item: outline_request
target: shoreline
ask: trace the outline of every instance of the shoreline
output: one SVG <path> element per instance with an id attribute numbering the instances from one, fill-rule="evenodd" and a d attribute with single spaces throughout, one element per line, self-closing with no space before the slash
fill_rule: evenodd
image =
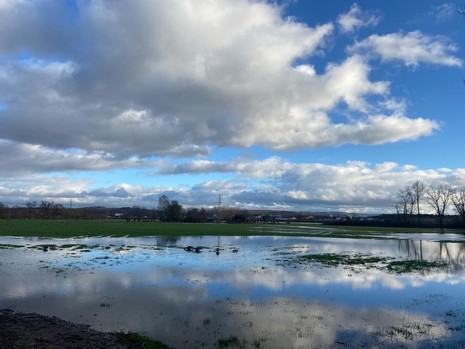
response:
<path id="1" fill-rule="evenodd" d="M 56 349 L 63 348 L 75 349 L 90 348 L 138 349 L 141 348 L 152 348 L 167 349 L 169 347 L 160 342 L 154 341 L 136 334 L 114 333 L 101 332 L 91 329 L 89 325 L 73 323 L 54 316 L 47 316 L 34 313 L 20 313 L 8 308 L 0 309 L 0 347 L 5 349 L 14 348 Z"/>

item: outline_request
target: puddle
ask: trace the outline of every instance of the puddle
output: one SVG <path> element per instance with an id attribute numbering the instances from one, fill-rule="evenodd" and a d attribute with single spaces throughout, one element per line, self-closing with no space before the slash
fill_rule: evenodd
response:
<path id="1" fill-rule="evenodd" d="M 387 240 L 296 237 L 182 237 L 46 239 L 0 237 L 0 307 L 10 307 L 18 311 L 57 316 L 69 321 L 90 324 L 94 329 L 106 331 L 134 331 L 160 340 L 176 348 L 354 348 L 441 347 L 460 348 L 465 344 L 465 242 L 458 236 L 426 236 L 425 240 L 406 240 L 401 234 Z"/>

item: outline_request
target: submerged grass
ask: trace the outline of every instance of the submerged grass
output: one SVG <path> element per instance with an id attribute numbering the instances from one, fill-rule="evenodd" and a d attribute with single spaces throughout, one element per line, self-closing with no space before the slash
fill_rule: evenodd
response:
<path id="1" fill-rule="evenodd" d="M 393 260 L 393 258 L 387 257 L 379 257 L 370 255 L 354 254 L 341 254 L 325 253 L 323 254 L 311 254 L 297 257 L 294 259 L 288 259 L 286 264 L 299 263 L 297 264 L 312 263 L 317 263 L 328 267 L 347 266 L 356 266 L 384 268 L 393 273 L 399 274 L 415 272 L 423 270 L 429 270 L 445 268 L 447 267 L 447 263 L 440 261 L 412 260 Z"/>
<path id="2" fill-rule="evenodd" d="M 7 244 L 0 244 L 0 249 L 7 249 L 20 248 L 24 247 L 23 245 Z"/>
<path id="3" fill-rule="evenodd" d="M 324 253 L 326 254 L 313 254 L 301 256 L 296 259 L 300 262 L 315 262 L 329 266 L 348 265 L 362 265 L 373 264 L 383 262 L 385 262 L 389 259 L 385 257 L 380 257 L 364 255 L 360 254 L 350 255 L 346 254 Z"/>
<path id="4" fill-rule="evenodd" d="M 245 348 L 246 343 L 244 340 L 242 341 L 239 340 L 238 337 L 234 336 L 230 336 L 229 338 L 225 339 L 219 339 L 217 344 L 217 348 L 221 349 L 226 348 Z"/>
<path id="5" fill-rule="evenodd" d="M 424 270 L 438 269 L 447 267 L 447 263 L 439 261 L 412 260 L 407 260 L 405 261 L 392 261 L 387 265 L 387 269 L 392 272 L 397 273 L 406 273 Z"/>
<path id="6" fill-rule="evenodd" d="M 251 224 L 181 223 L 151 222 L 137 222 L 112 219 L 102 220 L 20 220 L 11 219 L 7 220 L 0 220 L 0 236 L 25 236 L 51 238 L 64 238 L 88 236 L 113 236 L 117 237 L 128 236 L 138 237 L 147 236 L 251 236 L 314 236 L 348 238 L 382 238 L 393 233 L 434 233 L 439 231 L 434 229 L 390 228 L 368 227 L 339 226 L 305 223 L 283 224 Z M 456 233 L 457 231 L 447 231 Z"/>

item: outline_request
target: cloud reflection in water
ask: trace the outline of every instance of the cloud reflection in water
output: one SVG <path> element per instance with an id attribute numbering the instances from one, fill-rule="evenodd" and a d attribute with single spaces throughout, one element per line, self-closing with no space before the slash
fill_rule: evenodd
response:
<path id="1" fill-rule="evenodd" d="M 1 238 L 0 243 L 27 246 L 22 248 L 6 248 L 1 250 L 0 269 L 2 280 L 0 287 L 0 306 L 58 316 L 71 321 L 88 323 L 97 329 L 106 331 L 127 330 L 142 332 L 176 347 L 212 347 L 220 339 L 235 336 L 251 347 L 261 342 L 265 348 L 329 347 L 335 343 L 344 343 L 353 347 L 374 347 L 383 341 L 384 347 L 395 346 L 405 342 L 418 344 L 438 338 L 442 341 L 457 341 L 459 333 L 450 328 L 465 328 L 465 315 L 462 311 L 465 282 L 463 244 L 427 241 L 284 238 L 221 238 L 221 254 L 216 256 L 217 238 L 184 238 L 174 241 L 152 238 L 131 239 L 111 238 L 51 241 L 11 238 Z M 381 268 L 360 266 L 330 267 L 312 264 L 279 264 L 282 258 L 311 253 L 355 253 L 405 259 L 442 260 L 449 264 L 445 269 L 403 274 L 395 274 Z M 60 248 L 46 253 L 32 246 L 48 243 L 94 246 L 90 248 Z M 186 252 L 183 246 L 204 246 L 203 252 L 198 254 Z"/>

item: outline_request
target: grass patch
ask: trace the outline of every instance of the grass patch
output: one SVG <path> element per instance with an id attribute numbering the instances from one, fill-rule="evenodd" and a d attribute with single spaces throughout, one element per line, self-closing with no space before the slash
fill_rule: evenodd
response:
<path id="1" fill-rule="evenodd" d="M 145 336 L 143 336 L 137 333 L 131 332 L 125 333 L 127 332 L 118 332 L 116 334 L 121 342 L 128 345 L 129 348 L 140 349 L 144 348 L 145 349 L 174 349 L 160 341 L 154 340 Z"/>
<path id="2" fill-rule="evenodd" d="M 337 266 L 342 265 L 346 266 L 355 265 L 366 265 L 385 262 L 388 260 L 386 257 L 379 257 L 367 255 L 357 254 L 353 255 L 345 254 L 325 253 L 327 254 L 313 254 L 301 256 L 297 258 L 298 263 L 309 262 L 314 262 L 322 264 L 328 266 Z"/>
<path id="3" fill-rule="evenodd" d="M 388 263 L 387 268 L 390 271 L 396 273 L 407 273 L 425 270 L 439 269 L 447 267 L 447 263 L 435 261 L 415 260 L 405 260 L 403 261 L 392 261 Z"/>
<path id="4" fill-rule="evenodd" d="M 0 244 L 0 249 L 7 249 L 20 248 L 25 246 L 22 245 L 6 244 Z"/>
<path id="5" fill-rule="evenodd" d="M 381 269 L 385 268 L 390 272 L 398 274 L 417 272 L 423 270 L 430 271 L 428 270 L 439 269 L 447 267 L 447 263 L 440 261 L 412 260 L 393 260 L 389 257 L 380 257 L 368 255 L 356 254 L 345 254 L 328 253 L 324 254 L 313 254 L 301 256 L 288 260 L 288 264 L 295 262 L 299 264 L 309 263 L 317 263 L 329 267 L 346 266 L 364 266 L 368 268 L 372 267 L 376 267 Z"/>
<path id="6" fill-rule="evenodd" d="M 181 223 L 151 222 L 137 222 L 111 219 L 103 220 L 81 220 L 71 219 L 67 220 L 39 219 L 22 220 L 14 219 L 0 220 L 0 236 L 25 236 L 51 238 L 59 238 L 113 236 L 117 237 L 128 236 L 134 237 L 151 236 L 301 236 L 347 238 L 384 238 L 393 233 L 434 233 L 438 230 L 432 229 L 394 228 L 338 226 L 305 223 L 285 224 L 251 224 Z"/>
<path id="7" fill-rule="evenodd" d="M 217 344 L 217 348 L 221 349 L 226 348 L 241 348 L 245 347 L 245 342 L 241 342 L 236 336 L 232 336 L 226 339 L 219 339 Z"/>
<path id="8" fill-rule="evenodd" d="M 7 236 L 26 236 L 35 237 L 58 238 L 87 237 L 110 236 L 120 237 L 127 236 L 137 237 L 150 236 L 235 236 L 270 235 L 297 235 L 290 232 L 291 233 L 272 234 L 268 231 L 260 231 L 256 228 L 260 225 L 248 224 L 214 224 L 175 223 L 153 222 L 130 222 L 119 220 L 0 220 L 0 235 Z"/>

